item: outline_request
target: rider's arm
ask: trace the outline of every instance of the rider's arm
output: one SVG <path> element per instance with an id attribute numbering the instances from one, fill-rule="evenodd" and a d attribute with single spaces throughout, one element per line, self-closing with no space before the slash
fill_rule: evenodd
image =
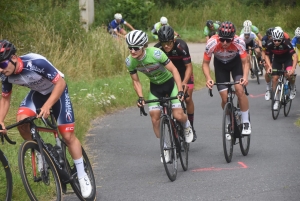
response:
<path id="1" fill-rule="evenodd" d="M 167 65 L 164 66 L 168 69 L 166 70 L 168 70 L 172 73 L 176 84 L 178 89 L 178 91 L 183 91 L 181 79 L 180 75 L 177 69 L 172 62 L 171 60 Z"/>
<path id="2" fill-rule="evenodd" d="M 9 110 L 11 99 L 11 93 L 6 96 L 2 96 L 2 98 L 0 100 L 0 123 L 2 126 L 3 128 L 4 126 L 4 120 Z"/>
<path id="3" fill-rule="evenodd" d="M 123 24 L 127 25 L 126 26 L 132 30 L 135 30 L 131 24 L 127 22 Z"/>
<path id="4" fill-rule="evenodd" d="M 175 31 L 174 30 L 174 35 L 177 36 L 179 36 L 179 34 Z"/>
<path id="5" fill-rule="evenodd" d="M 293 73 L 295 70 L 296 66 L 298 62 L 298 58 L 299 59 L 297 54 L 295 52 L 292 56 L 293 60 Z"/>
<path id="6" fill-rule="evenodd" d="M 202 68 L 204 74 L 206 79 L 206 81 L 208 81 L 212 80 L 211 76 L 210 75 L 210 68 L 209 66 L 210 60 L 203 59 Z"/>
<path id="7" fill-rule="evenodd" d="M 272 68 L 270 60 L 268 53 L 266 53 L 266 50 L 263 50 L 263 52 L 265 56 L 264 58 L 266 63 L 267 69 L 266 67 L 266 72 L 268 72 L 270 68 Z"/>
<path id="8" fill-rule="evenodd" d="M 189 64 L 185 64 L 186 69 L 185 72 L 185 76 L 182 82 L 182 83 L 187 84 L 192 74 L 193 70 L 192 63 L 187 63 Z"/>
<path id="9" fill-rule="evenodd" d="M 257 35 L 259 39 L 259 41 L 262 41 L 262 37 L 263 38 L 261 34 L 259 33 L 257 33 Z M 260 46 L 261 46 L 261 45 L 260 44 Z"/>
<path id="10" fill-rule="evenodd" d="M 115 34 L 119 36 L 120 37 L 127 37 L 123 35 L 120 33 L 120 31 L 119 33 L 117 29 L 114 29 Z"/>
<path id="11" fill-rule="evenodd" d="M 243 71 L 243 78 L 244 80 L 248 80 L 249 65 L 249 59 L 248 61 L 247 57 L 243 58 L 241 58 Z"/>
<path id="12" fill-rule="evenodd" d="M 135 74 L 130 74 L 133 82 L 133 86 L 138 96 L 139 97 L 143 97 L 142 89 L 142 85 L 141 84 L 137 73 L 133 73 Z"/>
<path id="13" fill-rule="evenodd" d="M 262 47 L 262 43 L 260 38 L 259 40 L 258 34 L 256 38 L 255 37 L 255 42 L 260 46 L 258 47 Z"/>

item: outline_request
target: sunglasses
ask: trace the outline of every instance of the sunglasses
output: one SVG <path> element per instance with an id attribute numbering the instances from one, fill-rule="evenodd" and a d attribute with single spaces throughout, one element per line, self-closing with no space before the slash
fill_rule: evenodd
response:
<path id="1" fill-rule="evenodd" d="M 9 64 L 10 60 L 6 60 L 0 63 L 0 68 L 3 69 L 7 68 L 8 64 Z"/>
<path id="2" fill-rule="evenodd" d="M 223 38 L 218 39 L 221 41 L 219 42 L 223 42 L 222 43 L 226 41 L 226 43 L 229 43 L 233 41 L 233 38 L 231 38 L 227 39 Z"/>
<path id="3" fill-rule="evenodd" d="M 130 51 L 135 50 L 133 51 L 138 51 L 144 47 L 142 46 L 134 47 L 130 47 L 130 45 L 128 48 Z"/>
<path id="4" fill-rule="evenodd" d="M 171 40 L 169 41 L 161 42 L 161 45 L 164 46 L 166 45 L 169 46 L 175 41 Z"/>
<path id="5" fill-rule="evenodd" d="M 273 42 L 279 42 L 279 43 L 283 40 L 273 40 Z"/>

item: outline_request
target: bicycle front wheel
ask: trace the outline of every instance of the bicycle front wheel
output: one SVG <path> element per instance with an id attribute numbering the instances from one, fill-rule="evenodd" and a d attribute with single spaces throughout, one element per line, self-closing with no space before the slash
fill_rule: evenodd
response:
<path id="1" fill-rule="evenodd" d="M 224 155 L 227 162 L 230 163 L 232 158 L 233 149 L 234 133 L 234 124 L 233 107 L 231 103 L 229 102 L 228 101 L 224 107 L 223 116 L 223 123 L 222 127 L 223 133 L 222 131 L 223 145 Z"/>
<path id="2" fill-rule="evenodd" d="M 0 149 L 0 161 L 3 167 L 3 170 L 0 170 L 0 200 L 9 201 L 12 199 L 12 188 L 13 190 L 12 176 L 9 164 L 7 159 L 2 151 Z"/>
<path id="3" fill-rule="evenodd" d="M 243 155 L 246 156 L 248 154 L 250 146 L 250 141 L 251 135 L 241 135 L 239 139 L 240 148 Z M 248 112 L 248 117 L 250 122 L 250 112 Z"/>
<path id="4" fill-rule="evenodd" d="M 87 174 L 90 181 L 90 183 L 92 187 L 92 191 L 90 195 L 86 198 L 83 197 L 81 193 L 80 185 L 78 179 L 76 166 L 69 152 L 65 143 L 63 141 L 62 143 L 62 149 L 64 154 L 65 162 L 67 165 L 67 171 L 68 171 L 71 176 L 72 174 L 73 180 L 69 182 L 71 186 L 78 198 L 82 201 L 92 201 L 96 200 L 96 186 L 95 179 L 93 171 L 92 166 L 86 153 L 83 147 L 81 147 L 82 149 L 82 154 L 84 165 L 84 169 Z M 65 185 L 67 184 L 62 184 Z"/>
<path id="5" fill-rule="evenodd" d="M 180 128 L 178 135 L 179 134 L 178 138 L 179 142 L 179 149 L 177 149 L 179 154 L 181 165 L 184 171 L 186 171 L 188 168 L 188 157 L 189 147 L 189 143 L 186 142 L 185 139 L 183 127 L 180 125 L 181 124 L 177 122 L 175 123 L 179 125 L 176 126 Z"/>
<path id="6" fill-rule="evenodd" d="M 290 94 L 289 92 L 288 94 L 284 95 L 284 113 L 285 117 L 287 117 L 290 111 L 291 106 L 292 102 L 292 99 L 289 98 Z M 288 91 L 291 92 L 291 88 L 290 84 L 288 85 L 289 89 Z"/>
<path id="7" fill-rule="evenodd" d="M 176 149 L 171 122 L 170 123 L 171 120 L 166 116 L 162 116 L 160 122 L 160 145 L 162 161 L 164 165 L 165 170 L 168 177 L 171 181 L 175 181 L 177 176 L 177 156 Z"/>
<path id="8" fill-rule="evenodd" d="M 257 83 L 260 84 L 259 76 L 258 72 L 259 74 L 259 70 L 258 67 L 259 69 L 257 61 L 256 56 L 252 56 L 253 70 L 255 75 L 257 79 Z"/>
<path id="9" fill-rule="evenodd" d="M 27 193 L 31 201 L 46 200 L 56 200 L 58 201 L 63 199 L 61 185 L 59 177 L 54 165 L 50 157 L 47 152 L 43 148 L 43 151 L 46 163 L 45 165 L 47 169 L 46 172 L 42 170 L 39 170 L 37 154 L 40 152 L 38 145 L 35 141 L 24 141 L 20 147 L 18 156 L 18 160 L 19 170 L 23 184 Z"/>
<path id="10" fill-rule="evenodd" d="M 281 97 L 282 99 L 281 92 L 281 87 L 282 87 L 280 82 L 278 82 L 276 87 L 275 92 L 271 92 L 273 93 L 272 98 L 272 116 L 274 120 L 276 120 L 280 112 L 282 102 L 281 104 Z"/>

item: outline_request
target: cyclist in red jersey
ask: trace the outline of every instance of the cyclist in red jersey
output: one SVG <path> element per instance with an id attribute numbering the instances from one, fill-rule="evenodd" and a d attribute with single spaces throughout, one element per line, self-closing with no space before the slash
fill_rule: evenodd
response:
<path id="1" fill-rule="evenodd" d="M 203 71 L 206 78 L 206 86 L 211 89 L 214 83 L 210 75 L 210 71 L 209 64 L 213 53 L 214 55 L 214 62 L 215 74 L 216 82 L 220 83 L 225 82 L 230 82 L 230 72 L 234 81 L 240 81 L 241 84 L 235 85 L 236 94 L 238 98 L 240 104 L 240 108 L 242 112 L 242 118 L 243 126 L 242 135 L 251 135 L 251 126 L 248 115 L 249 109 L 249 104 L 247 96 L 245 95 L 243 86 L 247 86 L 248 82 L 249 63 L 247 59 L 247 54 L 244 40 L 235 34 L 236 30 L 234 24 L 229 21 L 224 21 L 221 25 L 218 31 L 218 35 L 212 36 L 207 42 L 202 65 Z M 221 105 L 223 109 L 227 101 L 227 86 L 223 85 L 218 85 L 218 90 L 220 94 L 222 100 Z"/>

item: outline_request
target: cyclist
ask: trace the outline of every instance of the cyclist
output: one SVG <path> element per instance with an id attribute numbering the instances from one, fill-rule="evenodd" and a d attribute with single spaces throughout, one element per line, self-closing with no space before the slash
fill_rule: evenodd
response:
<path id="1" fill-rule="evenodd" d="M 167 25 L 169 26 L 168 21 L 169 20 L 165 17 L 163 15 L 160 19 L 160 22 L 155 23 L 152 29 L 151 33 L 154 39 L 158 39 L 158 32 L 161 27 Z M 176 37 L 180 37 L 180 35 L 176 32 L 174 30 L 174 33 Z"/>
<path id="2" fill-rule="evenodd" d="M 120 26 L 123 24 L 125 25 L 132 30 L 134 30 L 133 26 L 123 19 L 121 14 L 120 13 L 116 13 L 114 16 L 115 19 L 111 21 L 108 25 L 107 29 L 110 34 L 114 36 L 117 36 L 126 38 L 126 36 L 127 32 Z"/>
<path id="3" fill-rule="evenodd" d="M 180 75 L 182 82 L 182 86 L 188 87 L 188 93 L 189 97 L 185 100 L 187 108 L 187 112 L 188 118 L 192 127 L 194 136 L 193 143 L 197 138 L 194 128 L 194 103 L 192 97 L 193 90 L 194 86 L 193 67 L 191 61 L 191 57 L 189 53 L 189 49 L 185 41 L 178 39 L 174 39 L 174 31 L 172 27 L 168 26 L 162 26 L 158 32 L 159 43 L 155 44 L 155 47 L 160 48 L 169 58 L 177 69 Z"/>
<path id="4" fill-rule="evenodd" d="M 206 38 L 206 42 L 210 39 L 208 38 L 212 38 L 210 37 L 218 33 L 218 29 L 220 25 L 220 22 L 218 21 L 214 22 L 211 20 L 207 20 L 206 25 L 204 28 L 204 35 Z"/>
<path id="5" fill-rule="evenodd" d="M 245 20 L 243 24 L 243 28 L 244 27 L 250 26 L 251 27 L 251 31 L 253 32 L 258 36 L 259 40 L 262 40 L 262 36 L 259 32 L 259 29 L 255 26 L 251 24 L 253 23 L 249 20 Z M 244 29 L 242 29 L 240 35 L 243 34 Z"/>
<path id="6" fill-rule="evenodd" d="M 73 110 L 66 83 L 63 74 L 58 70 L 44 57 L 38 54 L 31 53 L 21 56 L 16 55 L 17 50 L 13 44 L 6 40 L 0 40 L 0 77 L 2 81 L 2 97 L 0 100 L 0 123 L 4 129 L 0 131 L 6 133 L 4 121 L 9 109 L 11 100 L 12 88 L 13 84 L 15 84 L 27 87 L 31 89 L 20 105 L 17 115 L 17 122 L 29 116 L 36 115 L 36 109 L 40 107 L 41 111 L 38 117 L 48 117 L 50 113 L 50 108 L 52 108 L 58 125 L 58 128 L 69 149 L 69 151 L 76 165 L 81 191 L 83 197 L 88 197 L 92 191 L 90 181 L 84 169 L 84 167 L 80 142 L 75 135 L 74 130 L 75 123 Z M 31 140 L 30 129 L 28 123 L 17 127 L 24 140 Z"/>
<path id="7" fill-rule="evenodd" d="M 150 80 L 150 92 L 148 98 L 150 100 L 156 99 L 167 95 L 171 97 L 177 95 L 178 99 L 172 101 L 172 108 L 174 117 L 181 123 L 185 129 L 185 137 L 187 144 L 193 141 L 193 131 L 186 114 L 183 112 L 180 101 L 183 101 L 184 94 L 179 73 L 176 68 L 164 52 L 155 47 L 148 47 L 148 37 L 144 31 L 136 30 L 128 33 L 126 40 L 130 53 L 130 55 L 126 58 L 125 62 L 132 79 L 134 88 L 139 98 L 137 104 L 140 108 L 144 103 L 144 99 L 142 87 L 137 71 L 144 73 Z M 159 128 L 161 111 L 159 103 L 149 103 L 149 111 L 151 118 L 154 132 L 157 138 L 160 138 Z M 165 151 L 165 159 L 166 157 L 168 162 L 170 159 L 168 151 Z"/>
<path id="8" fill-rule="evenodd" d="M 233 23 L 229 21 L 224 21 L 221 25 L 219 29 L 218 34 L 213 36 L 208 40 L 204 54 L 203 62 L 202 66 L 204 74 L 206 78 L 206 86 L 211 89 L 212 89 L 214 82 L 210 75 L 210 71 L 209 64 L 213 53 L 214 55 L 214 62 L 215 74 L 216 82 L 220 83 L 225 82 L 230 82 L 230 72 L 234 81 L 240 81 L 241 84 L 235 85 L 236 94 L 238 98 L 240 104 L 240 108 L 242 112 L 242 120 L 243 126 L 242 135 L 251 135 L 251 126 L 248 115 L 249 108 L 249 104 L 247 96 L 245 95 L 243 86 L 247 85 L 248 81 L 249 63 L 247 59 L 247 53 L 245 47 L 245 43 L 239 36 L 235 35 L 236 31 L 235 27 Z M 222 100 L 221 106 L 223 109 L 227 101 L 227 87 L 224 85 L 218 85 L 217 87 L 220 94 Z"/>
<path id="9" fill-rule="evenodd" d="M 298 57 L 299 60 L 300 58 L 300 27 L 297 27 L 295 31 L 295 35 L 292 40 L 291 43 L 293 47 L 297 53 Z M 298 64 L 300 64 L 299 62 Z"/>
<path id="10" fill-rule="evenodd" d="M 269 40 L 265 51 L 266 56 L 265 58 L 267 66 L 267 72 L 270 73 L 272 72 L 272 69 L 276 69 L 281 70 L 283 65 L 284 65 L 284 69 L 287 70 L 287 76 L 292 88 L 290 92 L 290 99 L 294 98 L 296 94 L 295 84 L 295 80 L 292 78 L 295 76 L 292 76 L 295 70 L 297 64 L 298 58 L 292 45 L 288 40 L 284 39 L 284 35 L 282 29 L 276 28 L 272 31 L 272 40 Z M 278 79 L 279 78 L 278 73 L 273 73 L 272 81 L 273 85 L 273 91 L 275 91 L 277 85 Z M 273 59 L 272 66 L 268 55 L 272 52 L 274 57 Z M 278 102 L 275 102 L 273 109 L 276 110 L 278 109 Z M 280 97 L 274 97 L 277 99 Z"/>
<path id="11" fill-rule="evenodd" d="M 251 27 L 249 26 L 247 26 L 243 28 L 243 34 L 240 35 L 240 39 L 241 37 L 244 41 L 246 45 L 246 49 L 248 50 L 250 48 L 256 48 L 253 50 L 255 50 L 258 62 L 260 63 L 261 61 L 261 49 L 260 49 L 262 45 L 261 41 L 260 41 L 255 33 L 251 31 Z M 248 55 L 247 56 L 249 64 L 251 62 L 250 57 L 250 56 L 252 53 L 252 51 L 248 51 Z M 254 78 L 254 73 L 252 68 L 250 68 L 251 74 L 251 78 Z M 261 69 L 257 69 L 260 71 L 258 73 L 260 76 L 262 73 L 260 70 Z"/>

